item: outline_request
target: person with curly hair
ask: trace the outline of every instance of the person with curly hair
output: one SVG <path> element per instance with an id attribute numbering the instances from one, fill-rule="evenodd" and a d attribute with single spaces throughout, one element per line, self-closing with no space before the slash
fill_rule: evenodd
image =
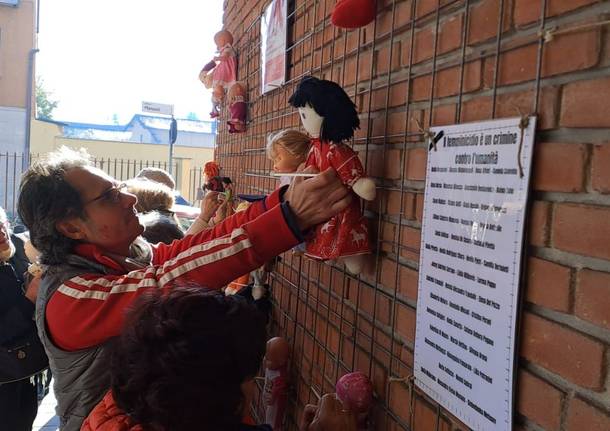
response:
<path id="1" fill-rule="evenodd" d="M 187 281 L 218 290 L 238 277 L 259 267 L 269 260 L 303 241 L 303 235 L 312 227 L 330 218 L 349 204 L 350 196 L 331 169 L 312 178 L 275 191 L 264 199 L 213 227 L 194 232 L 169 244 L 150 244 L 141 238 L 144 228 L 137 218 L 137 197 L 125 191 L 125 185 L 93 166 L 87 154 L 64 147 L 33 164 L 22 176 L 18 208 L 20 217 L 29 230 L 32 244 L 40 253 L 40 262 L 47 268 L 40 284 L 36 306 L 36 324 L 54 376 L 54 389 L 62 431 L 78 431 L 84 419 L 110 386 L 108 363 L 111 340 L 122 332 L 125 312 L 139 297 L 152 290 L 170 291 L 181 282 Z"/>
<path id="2" fill-rule="evenodd" d="M 111 389 L 94 409 L 84 423 L 81 431 L 140 431 L 144 430 L 159 431 L 211 430 L 216 431 L 272 431 L 269 425 L 248 425 L 244 423 L 255 392 L 254 378 L 258 371 L 265 352 L 266 340 L 265 318 L 256 308 L 238 296 L 225 296 L 216 291 L 207 291 L 197 287 L 179 286 L 165 294 L 157 290 L 143 295 L 127 316 L 124 330 L 115 342 L 111 359 Z M 311 425 L 315 411 L 308 407 L 307 413 L 311 415 L 304 430 L 356 430 L 355 426 L 345 427 L 345 423 L 356 424 L 351 414 L 343 414 L 346 418 L 341 427 L 316 427 L 321 424 L 337 423 L 337 416 L 318 414 L 317 422 Z"/>

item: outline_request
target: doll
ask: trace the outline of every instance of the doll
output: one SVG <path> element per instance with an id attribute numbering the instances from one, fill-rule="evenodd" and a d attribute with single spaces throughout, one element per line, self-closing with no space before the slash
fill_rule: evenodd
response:
<path id="1" fill-rule="evenodd" d="M 345 409 L 349 410 L 355 414 L 357 419 L 358 430 L 363 431 L 368 429 L 368 414 L 372 404 L 373 398 L 373 388 L 372 384 L 366 375 L 361 372 L 353 372 L 345 375 L 339 379 L 336 385 L 336 390 L 337 396 L 342 403 Z"/>
<path id="2" fill-rule="evenodd" d="M 199 78 L 206 88 L 212 89 L 212 110 L 210 114 L 211 119 L 220 116 L 220 109 L 225 97 L 226 90 L 232 86 L 236 80 L 237 66 L 236 53 L 232 46 L 233 42 L 233 36 L 228 30 L 221 30 L 214 35 L 214 40 L 217 47 L 218 55 L 205 65 L 200 72 Z"/>
<path id="3" fill-rule="evenodd" d="M 296 172 L 299 166 L 306 161 L 307 155 L 310 149 L 310 138 L 305 134 L 296 130 L 287 129 L 270 135 L 267 142 L 266 152 L 269 159 L 273 161 L 273 171 L 276 173 L 292 173 Z M 290 183 L 290 177 L 282 177 L 280 185 L 284 185 Z"/>
<path id="4" fill-rule="evenodd" d="M 246 131 L 247 108 L 245 87 L 237 82 L 230 87 L 228 92 L 229 102 L 229 109 L 230 119 L 227 121 L 229 129 L 229 133 L 242 133 Z"/>
<path id="5" fill-rule="evenodd" d="M 331 21 L 333 25 L 347 29 L 352 29 L 365 26 L 366 25 L 373 21 L 376 15 L 376 7 L 375 0 L 338 0 L 331 14 Z"/>
<path id="6" fill-rule="evenodd" d="M 315 236 L 307 242 L 306 256 L 321 260 L 339 259 L 345 264 L 348 271 L 354 274 L 359 274 L 363 268 L 366 254 L 370 253 L 367 223 L 362 213 L 358 197 L 368 200 L 374 200 L 376 192 L 374 181 L 365 176 L 365 171 L 357 155 L 344 141 L 353 137 L 354 130 L 359 127 L 359 121 L 355 106 L 341 87 L 334 82 L 305 76 L 299 84 L 294 94 L 290 97 L 289 104 L 298 109 L 302 124 L 311 138 L 311 147 L 306 162 L 306 166 L 312 166 L 321 172 L 330 167 L 334 168 L 342 181 L 355 195 L 348 207 L 325 223 L 315 227 Z"/>
<path id="7" fill-rule="evenodd" d="M 263 391 L 263 398 L 265 406 L 265 423 L 270 425 L 274 431 L 282 430 L 282 426 L 287 399 L 287 366 L 289 354 L 289 346 L 287 341 L 281 337 L 276 337 L 271 339 L 267 342 L 265 358 L 264 357 L 265 375 L 265 379 Z"/>
<path id="8" fill-rule="evenodd" d="M 235 83 L 237 70 L 236 53 L 232 46 L 233 42 L 233 36 L 228 30 L 221 30 L 214 35 L 214 40 L 217 47 L 218 55 L 213 60 L 219 62 L 216 67 L 212 70 L 212 86 L 214 87 L 219 86 L 226 90 Z"/>

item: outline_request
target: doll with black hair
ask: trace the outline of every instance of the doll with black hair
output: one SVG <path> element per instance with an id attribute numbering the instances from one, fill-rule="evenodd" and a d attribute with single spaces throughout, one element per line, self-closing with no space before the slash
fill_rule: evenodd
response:
<path id="1" fill-rule="evenodd" d="M 321 172 L 332 166 L 343 182 L 356 195 L 349 206 L 343 211 L 315 229 L 315 236 L 307 242 L 306 255 L 321 260 L 340 259 L 351 273 L 358 274 L 362 271 L 365 255 L 370 253 L 367 222 L 362 213 L 359 198 L 374 200 L 376 192 L 374 180 L 367 178 L 363 167 L 356 153 L 345 142 L 353 137 L 354 130 L 358 128 L 360 123 L 354 103 L 340 86 L 334 82 L 307 76 L 302 79 L 293 95 L 289 98 L 289 103 L 298 110 L 303 126 L 311 137 L 311 148 L 306 159 L 306 166 L 312 166 Z"/>

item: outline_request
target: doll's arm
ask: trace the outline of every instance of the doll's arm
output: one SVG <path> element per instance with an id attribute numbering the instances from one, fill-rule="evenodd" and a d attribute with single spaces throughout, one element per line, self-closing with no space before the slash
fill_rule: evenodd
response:
<path id="1" fill-rule="evenodd" d="M 215 61 L 225 61 L 231 57 L 235 55 L 235 54 L 232 48 L 228 47 L 221 50 L 219 55 L 215 57 L 214 58 Z"/>
<path id="2" fill-rule="evenodd" d="M 362 198 L 369 201 L 374 199 L 376 194 L 376 187 L 374 181 L 367 177 L 361 162 L 356 153 L 347 145 L 342 144 L 333 146 L 328 155 L 330 163 L 336 171 L 343 183 L 352 188 L 353 191 Z"/>
<path id="3" fill-rule="evenodd" d="M 344 184 L 351 188 L 355 182 L 365 175 L 364 169 L 356 153 L 349 146 L 342 144 L 332 146 L 328 153 L 328 159 L 331 165 L 335 170 Z"/>

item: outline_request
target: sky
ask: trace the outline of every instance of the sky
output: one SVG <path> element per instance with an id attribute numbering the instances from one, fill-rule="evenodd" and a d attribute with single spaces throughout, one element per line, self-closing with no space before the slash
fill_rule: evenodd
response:
<path id="1" fill-rule="evenodd" d="M 53 120 L 112 124 L 116 115 L 120 124 L 125 124 L 136 114 L 141 113 L 141 101 L 173 104 L 176 118 L 185 118 L 192 111 L 202 120 L 209 120 L 211 94 L 198 79 L 199 70 L 215 55 L 214 33 L 222 28 L 222 0 L 40 0 L 40 15 L 36 75 L 42 79 L 44 88 L 51 93 L 50 99 L 59 101 L 59 105 L 53 112 Z"/>

